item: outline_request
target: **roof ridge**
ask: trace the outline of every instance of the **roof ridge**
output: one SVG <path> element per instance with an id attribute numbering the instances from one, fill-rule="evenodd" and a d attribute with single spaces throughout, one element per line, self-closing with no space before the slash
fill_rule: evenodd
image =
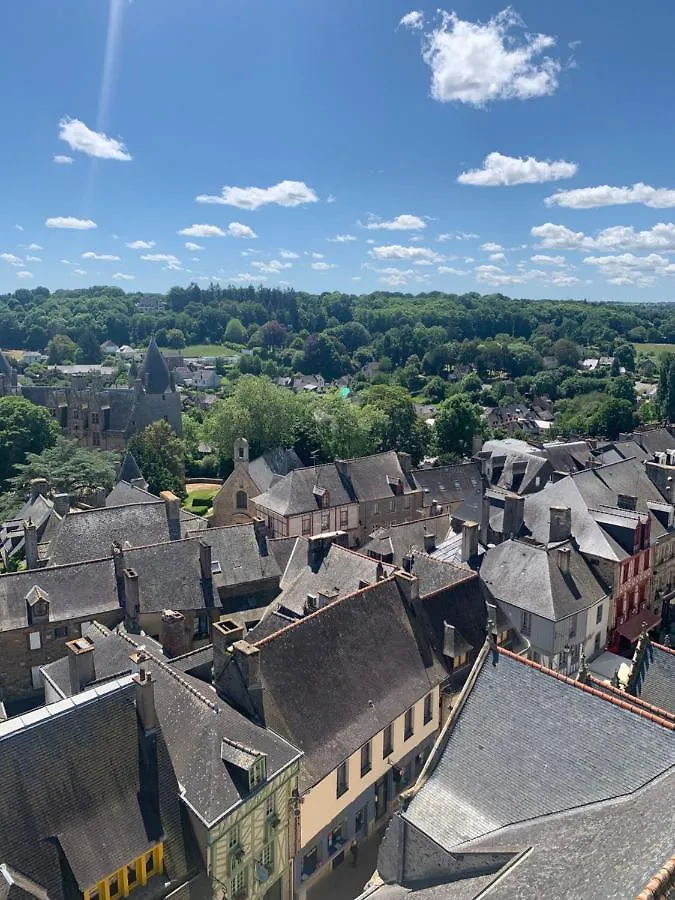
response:
<path id="1" fill-rule="evenodd" d="M 88 560 L 80 560 L 73 562 L 60 564 L 52 566 L 43 566 L 36 569 L 27 569 L 15 572 L 7 572 L 0 575 L 0 585 L 3 579 L 18 576 L 28 576 L 32 573 L 39 573 L 56 571 L 77 566 L 89 565 L 93 563 L 112 562 L 112 555 Z"/>
<path id="2" fill-rule="evenodd" d="M 652 877 L 637 897 L 636 900 L 657 900 L 657 898 L 667 898 L 670 889 L 675 885 L 675 853 L 664 864 Z"/>
<path id="3" fill-rule="evenodd" d="M 528 659 L 522 657 L 500 646 L 496 650 L 501 655 L 516 660 L 522 664 L 539 671 L 547 675 L 602 699 L 616 706 L 662 726 L 671 731 L 675 731 L 675 721 L 671 722 L 643 709 L 638 708 L 627 701 L 620 700 L 609 695 L 605 692 L 592 687 L 561 673 Z"/>
<path id="4" fill-rule="evenodd" d="M 670 654 L 675 655 L 675 649 L 672 648 L 660 643 L 650 640 L 650 645 Z"/>
<path id="5" fill-rule="evenodd" d="M 253 646 L 260 648 L 269 643 L 282 634 L 303 624 L 321 614 L 327 609 L 331 608 L 348 600 L 352 599 L 385 583 L 395 583 L 396 573 L 392 574 L 373 584 L 368 585 L 342 597 L 340 597 L 317 610 L 297 620 L 292 622 L 288 625 L 254 643 Z"/>
<path id="6" fill-rule="evenodd" d="M 633 694 L 615 687 L 610 683 L 606 683 L 591 674 L 589 674 L 589 680 L 602 687 L 598 688 L 622 699 L 626 697 L 630 698 L 629 702 L 644 708 L 648 711 L 652 712 L 656 715 L 664 717 L 668 720 L 675 722 L 675 714 L 654 705 Z"/>

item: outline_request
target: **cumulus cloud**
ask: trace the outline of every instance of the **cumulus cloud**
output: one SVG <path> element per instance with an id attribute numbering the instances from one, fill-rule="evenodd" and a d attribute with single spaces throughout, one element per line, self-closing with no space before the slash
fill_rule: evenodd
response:
<path id="1" fill-rule="evenodd" d="M 23 279 L 31 279 L 33 278 L 33 274 L 29 271 L 25 270 L 21 270 L 16 273 L 18 278 Z"/>
<path id="2" fill-rule="evenodd" d="M 68 165 L 73 163 L 74 159 L 67 155 L 54 154 L 53 159 L 53 163 L 61 165 Z"/>
<path id="3" fill-rule="evenodd" d="M 274 259 L 268 262 L 258 261 L 253 261 L 251 265 L 260 271 L 272 274 L 275 274 L 282 270 L 293 267 L 290 262 L 282 262 L 276 259 Z"/>
<path id="4" fill-rule="evenodd" d="M 284 259 L 295 259 L 299 258 L 299 254 L 285 249 L 280 249 L 279 252 L 280 257 Z"/>
<path id="5" fill-rule="evenodd" d="M 538 265 L 564 266 L 566 263 L 565 257 L 560 255 L 556 256 L 541 254 L 537 254 L 530 257 L 530 261 Z"/>
<path id="6" fill-rule="evenodd" d="M 155 246 L 155 241 L 136 240 L 136 241 L 126 243 L 126 247 L 130 249 L 137 250 L 144 249 L 142 250 L 151 249 Z"/>
<path id="7" fill-rule="evenodd" d="M 31 251 L 36 251 L 43 250 L 42 246 L 34 242 L 27 245 L 24 245 L 24 249 Z"/>
<path id="8" fill-rule="evenodd" d="M 496 252 L 489 255 L 489 259 L 493 262 L 505 261 L 506 257 L 503 252 Z"/>
<path id="9" fill-rule="evenodd" d="M 338 265 L 329 263 L 322 261 L 318 261 L 320 262 L 315 262 L 311 264 L 311 268 L 316 271 L 324 271 L 338 267 L 336 266 Z"/>
<path id="10" fill-rule="evenodd" d="M 257 273 L 239 273 L 230 279 L 233 282 L 251 283 L 257 281 L 267 281 L 267 276 Z M 222 279 L 214 279 L 217 280 L 224 280 Z"/>
<path id="11" fill-rule="evenodd" d="M 250 227 L 238 222 L 231 222 L 228 227 L 228 234 L 233 237 L 244 239 L 253 239 L 259 237 Z"/>
<path id="12" fill-rule="evenodd" d="M 555 39 L 548 35 L 523 32 L 518 36 L 513 30 L 524 28 L 523 21 L 508 7 L 484 23 L 461 20 L 456 14 L 442 11 L 438 26 L 424 34 L 422 56 L 431 71 L 431 96 L 441 102 L 459 102 L 481 107 L 492 101 L 516 99 L 524 100 L 552 94 L 558 86 L 558 76 L 561 69 L 560 62 L 545 54 L 555 43 Z"/>
<path id="13" fill-rule="evenodd" d="M 532 236 L 540 242 L 539 246 L 546 249 L 599 250 L 613 251 L 630 250 L 640 250 L 669 252 L 675 250 L 675 223 L 658 223 L 650 229 L 637 232 L 633 226 L 612 226 L 599 231 L 594 237 L 581 232 L 575 232 L 565 226 L 547 223 L 530 229 Z"/>
<path id="14" fill-rule="evenodd" d="M 638 256 L 631 253 L 605 256 L 591 256 L 584 258 L 583 263 L 593 267 L 608 280 L 608 283 L 615 285 L 629 285 L 645 287 L 654 283 L 658 277 L 671 277 L 675 275 L 675 264 L 661 254 L 651 253 L 644 256 Z"/>
<path id="15" fill-rule="evenodd" d="M 274 204 L 286 207 L 295 207 L 305 203 L 315 202 L 319 199 L 315 192 L 302 181 L 293 181 L 285 180 L 268 188 L 224 186 L 220 195 L 199 195 L 195 198 L 197 202 L 207 204 L 217 204 L 234 206 L 243 209 L 254 210 L 264 205 Z"/>
<path id="16" fill-rule="evenodd" d="M 359 239 L 357 237 L 350 234 L 338 234 L 331 238 L 326 239 L 331 242 L 342 243 L 346 243 L 356 241 Z"/>
<path id="17" fill-rule="evenodd" d="M 399 22 L 399 26 L 412 30 L 421 30 L 424 25 L 424 16 L 422 12 L 417 10 L 408 13 L 401 18 Z"/>
<path id="18" fill-rule="evenodd" d="M 131 274 L 118 272 L 112 276 L 113 279 L 118 280 L 123 280 L 127 281 L 134 280 L 135 276 Z"/>
<path id="19" fill-rule="evenodd" d="M 656 188 L 643 183 L 637 183 L 631 186 L 615 187 L 608 185 L 561 191 L 545 199 L 546 206 L 558 206 L 576 209 L 586 209 L 617 205 L 640 204 L 652 208 L 668 208 L 675 207 L 675 189 Z"/>
<path id="20" fill-rule="evenodd" d="M 578 169 L 577 164 L 564 161 L 541 161 L 533 157 L 521 158 L 505 156 L 498 152 L 492 152 L 485 157 L 482 168 L 465 171 L 458 176 L 457 181 L 462 184 L 477 186 L 509 186 L 549 182 L 574 176 Z"/>
<path id="21" fill-rule="evenodd" d="M 367 224 L 363 227 L 373 230 L 378 229 L 383 229 L 395 231 L 412 230 L 418 230 L 426 228 L 426 224 L 424 220 L 418 216 L 407 214 L 402 214 L 389 221 L 381 221 L 375 217 L 371 217 Z"/>
<path id="22" fill-rule="evenodd" d="M 468 274 L 468 271 L 459 269 L 454 267 L 444 266 L 439 266 L 437 270 L 439 274 L 446 274 L 458 276 L 464 276 Z"/>
<path id="23" fill-rule="evenodd" d="M 224 237 L 225 233 L 222 229 L 215 225 L 203 224 L 194 224 L 181 230 L 177 233 L 184 236 L 201 238 L 218 237 Z"/>
<path id="24" fill-rule="evenodd" d="M 322 259 L 324 258 L 324 254 L 317 252 L 311 252 L 311 257 L 315 259 Z"/>
<path id="25" fill-rule="evenodd" d="M 203 250 L 204 248 L 203 246 L 193 242 L 187 241 L 184 245 L 185 249 L 191 252 L 195 252 Z"/>
<path id="26" fill-rule="evenodd" d="M 474 268 L 474 272 L 477 281 L 495 286 L 499 286 L 515 284 L 521 284 L 545 276 L 546 273 L 539 270 L 523 270 L 516 273 L 507 273 L 501 267 L 494 265 L 480 265 Z"/>
<path id="27" fill-rule="evenodd" d="M 46 219 L 45 223 L 46 227 L 51 228 L 82 230 L 87 230 L 97 228 L 97 224 L 90 219 L 82 219 L 70 216 L 53 217 Z"/>
<path id="28" fill-rule="evenodd" d="M 167 254 L 145 254 L 140 256 L 140 259 L 144 261 L 165 263 L 170 264 L 178 265 L 181 263 L 175 255 Z"/>
<path id="29" fill-rule="evenodd" d="M 81 152 L 92 157 L 122 161 L 130 161 L 132 157 L 121 140 L 109 137 L 101 132 L 95 132 L 80 120 L 66 117 L 59 122 L 59 139 L 67 143 L 72 150 Z"/>
<path id="30" fill-rule="evenodd" d="M 480 249 L 484 251 L 489 253 L 496 252 L 500 252 L 504 249 L 502 245 L 494 242 L 486 242 L 481 245 Z"/>
<path id="31" fill-rule="evenodd" d="M 23 265 L 23 261 L 17 256 L 13 254 L 9 253 L 2 253 L 0 256 L 0 260 L 8 263 L 14 266 L 19 266 Z"/>
<path id="32" fill-rule="evenodd" d="M 330 203 L 334 203 L 336 201 L 336 197 L 334 195 L 330 194 L 326 197 L 326 202 L 330 204 Z"/>
<path id="33" fill-rule="evenodd" d="M 72 274 L 73 274 L 77 276 L 84 276 L 88 273 L 84 270 L 80 268 L 74 268 Z M 114 275 L 113 278 L 115 277 Z"/>
<path id="34" fill-rule="evenodd" d="M 107 254 L 99 254 L 93 251 L 84 252 L 81 256 L 81 258 L 89 260 L 106 261 L 120 261 L 120 257 L 115 255 Z"/>
<path id="35" fill-rule="evenodd" d="M 416 246 L 386 245 L 373 247 L 369 252 L 372 257 L 378 260 L 391 260 L 396 259 L 413 261 L 420 259 L 426 259 L 436 262 L 443 258 L 428 248 Z"/>
<path id="36" fill-rule="evenodd" d="M 32 262 L 41 263 L 43 259 L 37 256 L 30 255 L 26 255 L 25 260 L 27 262 Z"/>

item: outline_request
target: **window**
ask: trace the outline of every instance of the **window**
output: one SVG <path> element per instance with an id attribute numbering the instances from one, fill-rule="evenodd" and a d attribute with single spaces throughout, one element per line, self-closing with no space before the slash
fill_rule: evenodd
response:
<path id="1" fill-rule="evenodd" d="M 633 564 L 633 574 L 635 577 L 638 573 L 639 569 L 639 556 L 634 559 Z"/>
<path id="2" fill-rule="evenodd" d="M 396 508 L 396 503 L 395 499 L 391 499 L 389 502 L 389 508 L 390 512 L 395 512 Z"/>
<path id="3" fill-rule="evenodd" d="M 92 442 L 94 446 L 100 446 L 100 434 L 97 432 L 93 432 L 92 435 Z"/>
<path id="4" fill-rule="evenodd" d="M 577 617 L 573 616 L 570 620 L 569 629 L 569 639 L 576 637 L 577 629 Z"/>
<path id="5" fill-rule="evenodd" d="M 338 766 L 337 771 L 337 784 L 336 797 L 339 798 L 348 791 L 348 775 L 347 760 Z"/>
<path id="6" fill-rule="evenodd" d="M 29 635 L 29 646 L 30 650 L 39 650 L 41 647 L 41 637 L 40 632 L 30 632 Z"/>
<path id="7" fill-rule="evenodd" d="M 594 646 L 594 653 L 597 654 L 600 652 L 601 646 L 601 634 L 597 633 L 595 637 Z"/>
<path id="8" fill-rule="evenodd" d="M 643 560 L 643 571 L 648 569 L 650 565 L 650 551 L 648 550 L 644 553 Z"/>
<path id="9" fill-rule="evenodd" d="M 361 777 L 365 776 L 371 770 L 372 766 L 371 741 L 367 741 L 361 748 Z"/>
<path id="10" fill-rule="evenodd" d="M 276 797 L 274 793 L 271 793 L 266 799 L 266 817 L 269 818 L 276 814 Z"/>
<path id="11" fill-rule="evenodd" d="M 261 863 L 270 875 L 274 870 L 274 845 L 272 841 L 262 849 L 261 858 Z"/>
<path id="12" fill-rule="evenodd" d="M 54 638 L 63 638 L 68 636 L 68 626 L 59 626 L 54 629 L 53 634 Z"/>
<path id="13" fill-rule="evenodd" d="M 248 503 L 248 498 L 246 492 L 242 490 L 236 492 L 236 508 L 241 510 L 243 509 L 247 509 Z"/>
<path id="14" fill-rule="evenodd" d="M 389 724 L 383 731 L 383 758 L 386 758 L 393 753 L 393 724 Z"/>
<path id="15" fill-rule="evenodd" d="M 239 839 L 239 825 L 235 824 L 231 829 L 228 835 L 228 848 L 231 850 L 238 846 L 240 842 Z"/>
<path id="16" fill-rule="evenodd" d="M 311 534 L 312 526 L 312 520 L 311 516 L 302 516 L 302 534 L 305 535 Z"/>
<path id="17" fill-rule="evenodd" d="M 328 832 L 327 841 L 328 839 L 328 853 L 333 854 L 343 846 L 345 842 L 345 838 L 342 824 L 340 824 L 331 831 Z"/>
<path id="18" fill-rule="evenodd" d="M 424 716 L 423 718 L 424 724 L 428 724 L 432 720 L 433 716 L 433 694 L 429 693 L 424 700 Z"/>
<path id="19" fill-rule="evenodd" d="M 127 882 L 130 887 L 135 886 L 137 879 L 137 868 L 135 862 L 127 865 Z M 94 900 L 93 899 L 90 894 L 90 900 Z"/>
<path id="20" fill-rule="evenodd" d="M 328 531 L 330 528 L 330 512 L 321 512 L 321 531 Z"/>
<path id="21" fill-rule="evenodd" d="M 318 846 L 314 846 L 303 858 L 302 869 L 302 874 L 308 876 L 312 875 L 316 870 L 318 863 Z"/>
<path id="22" fill-rule="evenodd" d="M 414 733 L 414 707 L 412 707 L 406 711 L 404 719 L 404 740 L 408 740 Z"/>
<path id="23" fill-rule="evenodd" d="M 230 884 L 230 894 L 232 898 L 236 898 L 240 894 L 246 891 L 247 883 L 247 871 L 244 869 L 235 874 L 231 879 Z"/>
<path id="24" fill-rule="evenodd" d="M 98 425 L 99 423 L 99 414 L 97 413 L 92 412 L 91 417 L 92 426 L 93 425 Z"/>
<path id="25" fill-rule="evenodd" d="M 255 761 L 249 772 L 249 787 L 251 789 L 262 782 L 266 779 L 266 757 L 262 756 Z"/>
<path id="26" fill-rule="evenodd" d="M 596 612 L 596 624 L 600 624 L 602 620 L 603 610 L 603 605 L 601 604 L 597 607 Z"/>
<path id="27" fill-rule="evenodd" d="M 354 828 L 355 834 L 359 833 L 363 830 L 366 820 L 367 811 L 367 807 L 361 809 L 357 811 L 355 818 L 355 824 Z"/>
<path id="28" fill-rule="evenodd" d="M 379 503 L 375 502 L 373 502 L 372 511 L 374 515 L 375 515 L 379 514 Z"/>
<path id="29" fill-rule="evenodd" d="M 521 633 L 524 635 L 529 635 L 531 632 L 532 618 L 531 613 L 526 611 L 522 611 L 521 628 Z"/>
<path id="30" fill-rule="evenodd" d="M 152 851 L 151 851 L 146 854 L 145 859 L 145 866 L 146 876 L 150 876 L 156 873 L 154 855 Z"/>
<path id="31" fill-rule="evenodd" d="M 109 893 L 111 900 L 115 900 L 121 894 L 120 890 L 119 879 L 117 875 L 113 875 L 109 880 Z"/>
<path id="32" fill-rule="evenodd" d="M 348 525 L 348 509 L 340 509 L 340 527 L 345 529 Z"/>

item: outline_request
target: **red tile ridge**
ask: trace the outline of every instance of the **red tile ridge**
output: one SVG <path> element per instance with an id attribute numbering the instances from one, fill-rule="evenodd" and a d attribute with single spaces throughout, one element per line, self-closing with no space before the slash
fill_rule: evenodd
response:
<path id="1" fill-rule="evenodd" d="M 533 661 L 520 656 L 504 648 L 499 645 L 497 652 L 543 673 L 558 680 L 606 701 L 616 706 L 655 723 L 671 731 L 675 731 L 675 721 L 668 721 L 661 716 L 648 711 L 628 702 L 612 696 L 606 692 L 599 690 Z"/>
<path id="2" fill-rule="evenodd" d="M 670 654 L 675 655 L 675 649 L 659 643 L 652 641 L 650 641 L 651 646 L 655 647 L 662 651 Z"/>
<path id="3" fill-rule="evenodd" d="M 643 889 L 637 896 L 636 900 L 664 900 L 669 894 L 670 890 L 675 884 L 675 853 L 654 875 Z"/>
<path id="4" fill-rule="evenodd" d="M 600 689 L 619 699 L 628 698 L 628 702 L 645 709 L 668 720 L 675 722 L 675 714 L 662 708 L 649 703 L 641 698 L 622 691 L 609 683 L 605 683 L 591 675 L 589 681 L 597 685 Z"/>

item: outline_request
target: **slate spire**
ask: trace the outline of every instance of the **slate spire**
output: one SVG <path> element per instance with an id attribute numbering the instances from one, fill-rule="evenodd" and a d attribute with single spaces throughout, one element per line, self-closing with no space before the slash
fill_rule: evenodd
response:
<path id="1" fill-rule="evenodd" d="M 146 392 L 150 394 L 161 394 L 171 389 L 171 380 L 169 370 L 165 360 L 160 351 L 153 334 L 138 375 Z"/>

